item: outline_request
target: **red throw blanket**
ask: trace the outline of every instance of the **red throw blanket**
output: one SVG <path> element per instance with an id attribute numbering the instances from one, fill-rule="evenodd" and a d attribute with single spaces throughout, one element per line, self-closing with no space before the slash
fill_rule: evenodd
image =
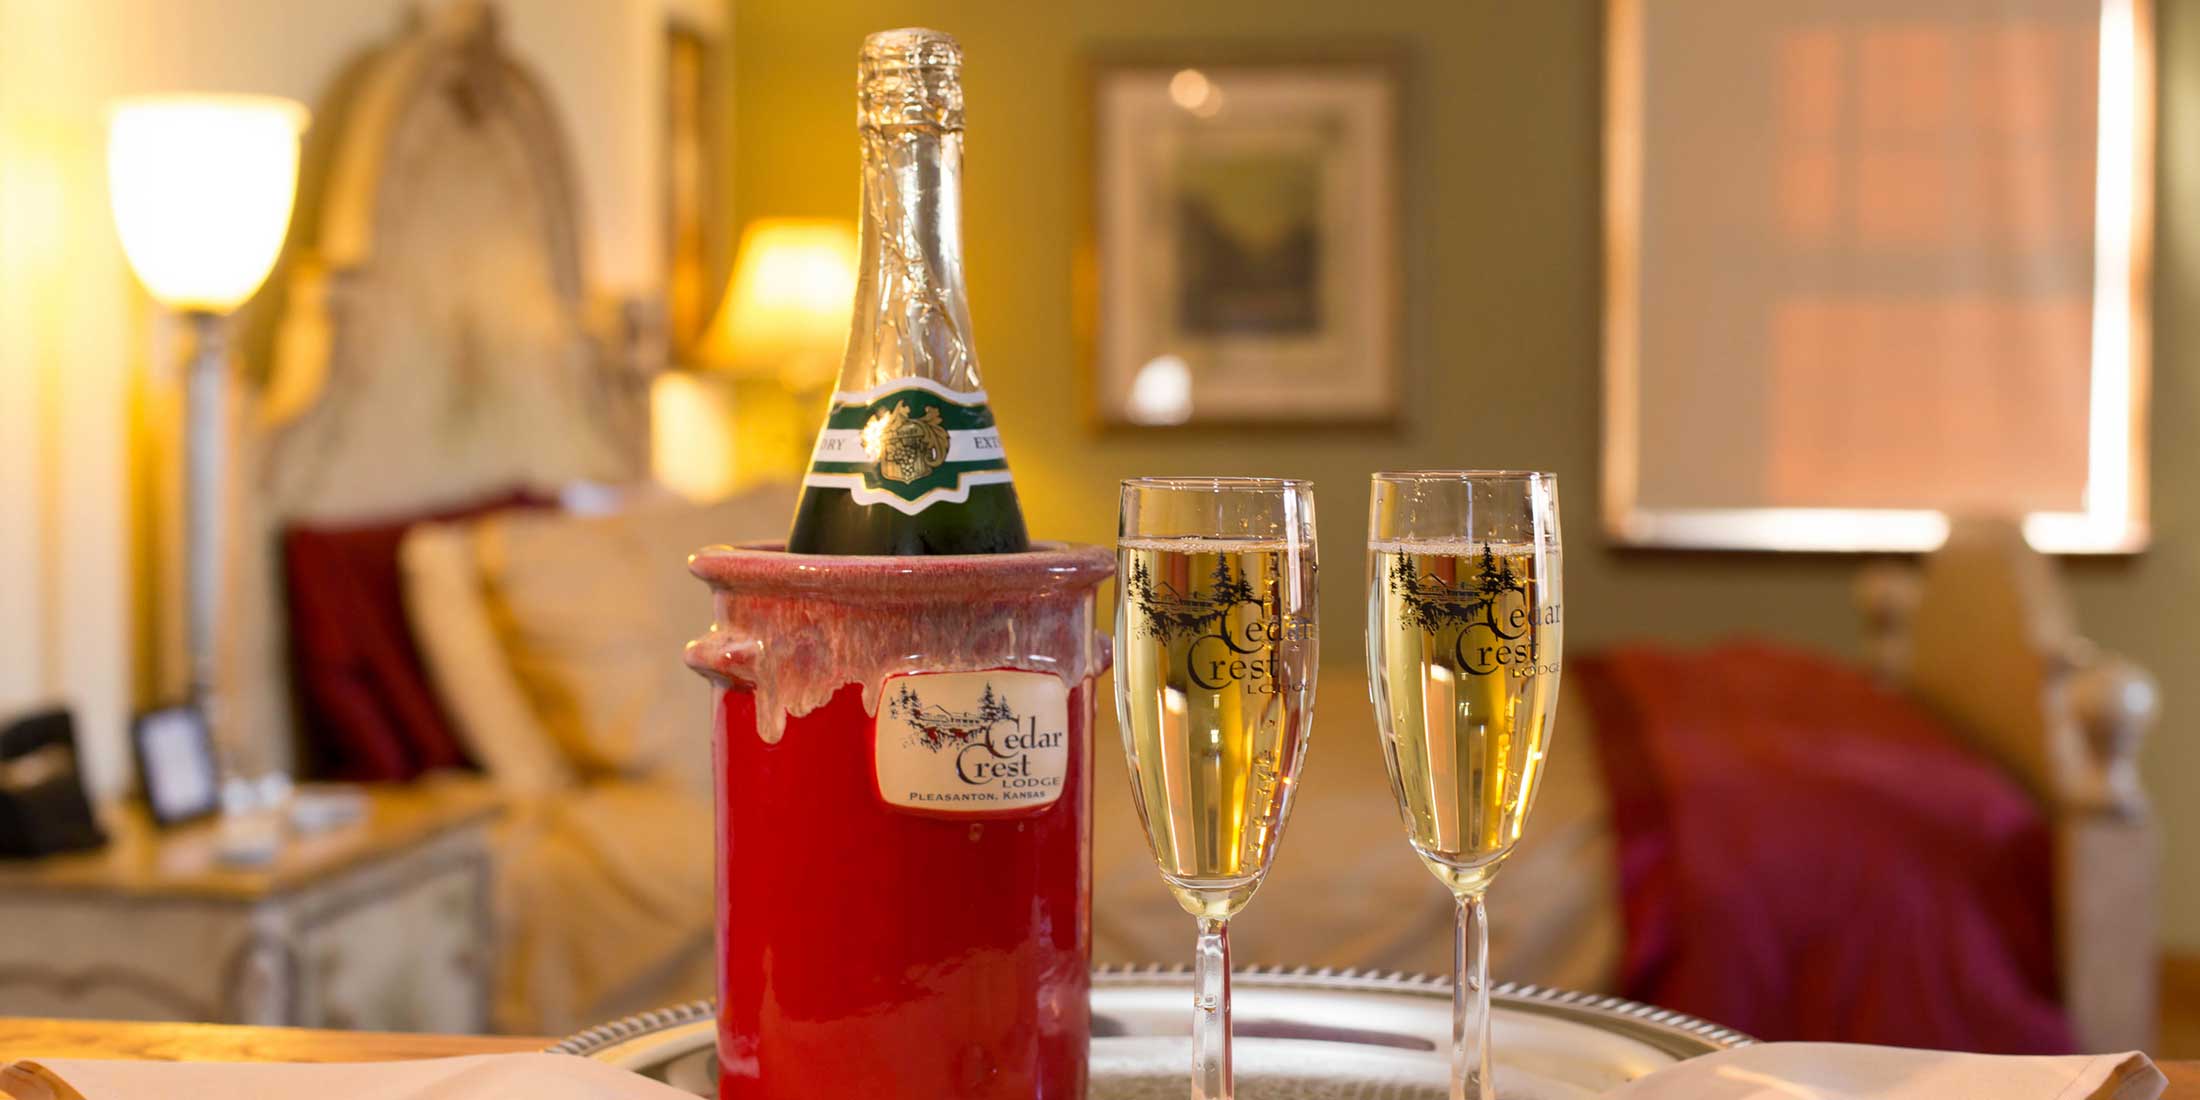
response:
<path id="1" fill-rule="evenodd" d="M 1960 745 L 1939 719 L 1846 663 L 1769 644 L 1732 644 L 1692 653 L 1631 646 L 1569 663 L 1569 686 L 1593 708 L 1618 841 L 1627 943 L 1622 972 L 1624 995 L 1728 1024 L 1768 1040 L 1826 1040 L 2001 1053 L 2062 1053 L 2076 1049 L 2070 1024 L 2058 1002 L 2053 942 L 2051 832 L 2041 812 L 2014 781 Z"/>

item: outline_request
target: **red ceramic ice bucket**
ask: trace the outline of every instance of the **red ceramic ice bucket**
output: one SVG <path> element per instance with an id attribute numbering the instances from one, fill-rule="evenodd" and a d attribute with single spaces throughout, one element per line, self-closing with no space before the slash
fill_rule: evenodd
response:
<path id="1" fill-rule="evenodd" d="M 688 648 L 688 664 L 713 680 L 717 801 L 720 1095 L 734 1100 L 845 1097 L 1082 1098 L 1089 1036 L 1091 718 L 1093 682 L 1108 660 L 1093 624 L 1096 589 L 1113 571 L 1111 556 L 1099 548 L 1045 544 L 1025 554 L 959 557 L 836 557 L 786 554 L 774 546 L 704 549 L 690 568 L 713 588 L 716 626 Z"/>

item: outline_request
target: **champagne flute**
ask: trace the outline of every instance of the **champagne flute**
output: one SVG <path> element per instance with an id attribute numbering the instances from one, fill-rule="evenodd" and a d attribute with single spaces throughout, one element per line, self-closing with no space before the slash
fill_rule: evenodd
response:
<path id="1" fill-rule="evenodd" d="M 1494 1100 L 1490 1060 L 1485 889 L 1521 834 L 1544 764 L 1559 691 L 1563 628 L 1559 516 L 1554 475 L 1528 472 L 1434 471 L 1374 475 L 1368 562 L 1368 667 L 1373 701 L 1395 796 L 1414 851 L 1456 898 L 1453 1099 Z"/>
<path id="2" fill-rule="evenodd" d="M 1289 810 L 1308 736 L 1317 656 L 1314 515 L 1310 482 L 1247 478 L 1140 478 L 1122 483 L 1115 672 L 1119 717 L 1139 814 L 1163 878 L 1181 906 L 1196 919 L 1193 1100 L 1228 1100 L 1232 1095 L 1228 922 L 1252 896 L 1269 867 Z"/>

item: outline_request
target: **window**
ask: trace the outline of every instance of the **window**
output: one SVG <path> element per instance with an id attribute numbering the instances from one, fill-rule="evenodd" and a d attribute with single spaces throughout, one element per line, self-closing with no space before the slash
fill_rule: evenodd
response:
<path id="1" fill-rule="evenodd" d="M 1608 30 L 1605 521 L 1618 539 L 1639 545 L 1794 550 L 1910 550 L 1938 544 L 1950 513 L 2022 513 L 2034 545 L 2060 552 L 2127 552 L 2143 545 L 2147 257 L 2152 151 L 2150 6 L 2143 0 L 1612 0 Z"/>

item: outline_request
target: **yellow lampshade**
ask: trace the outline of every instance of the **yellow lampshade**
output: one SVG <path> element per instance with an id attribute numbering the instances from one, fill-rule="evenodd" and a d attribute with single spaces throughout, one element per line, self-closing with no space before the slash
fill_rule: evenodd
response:
<path id="1" fill-rule="evenodd" d="M 151 294 L 169 308 L 227 313 L 248 300 L 266 278 L 280 250 L 292 212 L 297 182 L 299 137 L 310 116 L 302 105 L 283 98 L 233 95 L 164 95 L 123 100 L 115 105 L 110 120 L 108 150 L 110 196 L 118 232 L 130 265 Z"/>
<path id="2" fill-rule="evenodd" d="M 806 389 L 831 381 L 847 338 L 857 278 L 856 235 L 850 222 L 832 219 L 767 218 L 753 222 L 744 233 L 726 294 L 697 348 L 704 363 L 745 375 L 775 374 L 791 388 Z"/>

